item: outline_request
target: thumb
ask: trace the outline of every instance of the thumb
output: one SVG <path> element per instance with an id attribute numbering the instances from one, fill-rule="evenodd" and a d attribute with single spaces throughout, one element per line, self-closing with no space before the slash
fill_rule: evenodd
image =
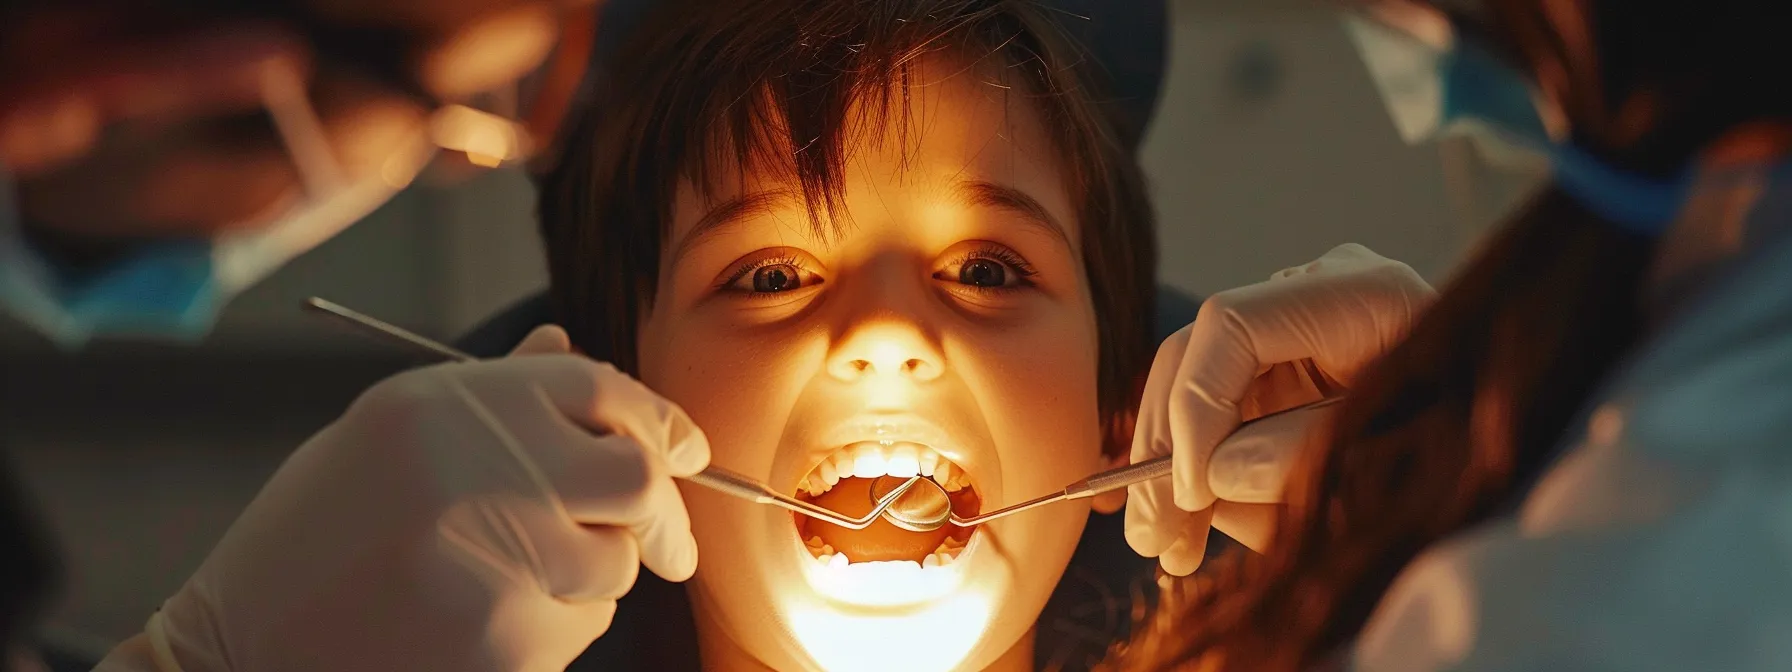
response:
<path id="1" fill-rule="evenodd" d="M 524 355 L 561 354 L 570 352 L 571 347 L 570 338 L 566 331 L 557 325 L 547 324 L 536 328 L 519 344 L 511 351 L 510 356 Z"/>

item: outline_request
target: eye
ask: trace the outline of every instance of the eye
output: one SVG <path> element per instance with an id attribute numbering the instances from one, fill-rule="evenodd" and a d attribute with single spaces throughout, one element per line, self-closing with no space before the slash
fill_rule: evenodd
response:
<path id="1" fill-rule="evenodd" d="M 959 283 L 979 287 L 1001 287 L 1006 285 L 1008 276 L 1007 269 L 1001 262 L 989 259 L 974 259 L 961 265 L 959 272 Z"/>
<path id="2" fill-rule="evenodd" d="M 1037 272 L 1020 256 L 1008 248 L 990 243 L 979 243 L 980 246 L 967 251 L 935 274 L 936 279 L 954 282 L 965 287 L 980 290 L 994 290 L 1013 289 L 1031 285 L 1030 279 Z"/>
<path id="3" fill-rule="evenodd" d="M 790 248 L 738 261 L 718 285 L 718 289 L 737 294 L 761 296 L 787 293 L 822 283 L 822 278 L 810 269 L 816 265 L 805 255 Z"/>
<path id="4" fill-rule="evenodd" d="M 751 284 L 753 292 L 760 293 L 775 293 L 789 291 L 801 286 L 800 273 L 795 266 L 787 264 L 778 264 L 758 268 L 753 271 Z"/>

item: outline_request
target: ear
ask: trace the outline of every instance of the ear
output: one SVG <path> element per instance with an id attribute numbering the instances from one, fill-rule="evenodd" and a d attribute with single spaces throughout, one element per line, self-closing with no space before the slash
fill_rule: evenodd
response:
<path id="1" fill-rule="evenodd" d="M 1091 500 L 1093 509 L 1102 514 L 1113 514 L 1122 510 L 1127 500 L 1127 489 L 1121 488 L 1094 496 Z M 1127 455 L 1119 455 L 1103 459 L 1104 469 L 1112 469 L 1127 465 L 1131 461 Z"/>

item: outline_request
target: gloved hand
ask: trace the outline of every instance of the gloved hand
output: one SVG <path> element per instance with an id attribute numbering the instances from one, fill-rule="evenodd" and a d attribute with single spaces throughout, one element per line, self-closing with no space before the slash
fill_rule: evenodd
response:
<path id="1" fill-rule="evenodd" d="M 570 353 L 563 329 L 540 327 L 508 358 L 467 364 L 445 364 L 400 374 L 371 388 L 339 419 L 295 451 L 198 570 L 157 616 L 169 647 L 185 672 L 308 670 L 561 670 L 608 628 L 618 599 L 632 587 L 641 564 L 670 581 L 691 577 L 698 557 L 687 511 L 670 477 L 698 472 L 709 463 L 708 441 L 682 410 L 613 368 Z M 149 640 L 158 639 L 153 618 Z"/>
<path id="2" fill-rule="evenodd" d="M 1202 562 L 1209 529 L 1215 526 L 1253 547 L 1261 544 L 1274 520 L 1273 509 L 1254 505 L 1280 502 L 1283 480 L 1309 428 L 1323 417 L 1325 408 L 1292 413 L 1234 433 L 1245 420 L 1308 403 L 1348 389 L 1359 369 L 1400 340 L 1436 292 L 1407 265 L 1379 256 L 1361 245 L 1346 244 L 1303 266 L 1282 270 L 1266 282 L 1216 293 L 1205 302 L 1195 321 L 1163 343 L 1154 361 L 1142 400 L 1130 458 L 1134 463 L 1173 453 L 1173 476 L 1132 486 L 1127 497 L 1126 536 L 1134 551 L 1158 559 L 1167 573 L 1191 574 Z"/>

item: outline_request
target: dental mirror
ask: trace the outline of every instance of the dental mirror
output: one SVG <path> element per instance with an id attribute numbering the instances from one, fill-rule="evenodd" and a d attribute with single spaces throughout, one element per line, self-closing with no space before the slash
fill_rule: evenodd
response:
<path id="1" fill-rule="evenodd" d="M 886 475 L 874 478 L 869 490 L 869 495 L 873 504 L 883 503 L 889 494 L 910 483 L 914 484 L 901 494 L 882 511 L 882 518 L 901 529 L 913 532 L 930 532 L 945 526 L 951 519 L 951 501 L 941 485 L 929 478 L 913 479 Z"/>

